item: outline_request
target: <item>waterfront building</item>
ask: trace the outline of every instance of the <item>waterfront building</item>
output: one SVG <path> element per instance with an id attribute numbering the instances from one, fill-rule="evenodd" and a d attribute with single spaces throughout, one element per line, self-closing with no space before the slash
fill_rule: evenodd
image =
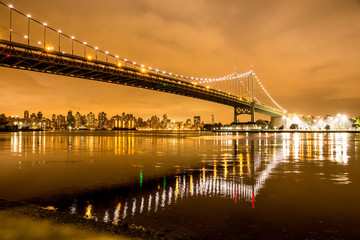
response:
<path id="1" fill-rule="evenodd" d="M 56 115 L 54 114 L 53 113 L 51 121 L 51 126 L 53 130 L 54 128 L 54 131 L 57 127 L 56 120 Z"/>
<path id="2" fill-rule="evenodd" d="M 95 119 L 95 114 L 91 112 L 87 115 L 87 121 L 86 126 L 89 128 L 95 128 L 96 125 L 95 122 L 96 124 Z"/>
<path id="3" fill-rule="evenodd" d="M 199 127 L 201 123 L 201 119 L 200 116 L 194 116 L 194 125 L 195 127 Z"/>
<path id="4" fill-rule="evenodd" d="M 33 113 L 30 115 L 30 119 L 31 125 L 35 125 L 36 121 L 37 121 L 37 117 L 35 113 Z"/>
<path id="5" fill-rule="evenodd" d="M 29 119 L 29 112 L 30 111 L 26 110 L 24 112 L 24 118 L 25 120 Z"/>
<path id="6" fill-rule="evenodd" d="M 77 128 L 77 129 L 81 127 L 81 115 L 78 111 L 75 116 L 75 128 Z"/>
<path id="7" fill-rule="evenodd" d="M 41 111 L 39 111 L 37 115 L 37 119 L 40 123 L 42 121 L 43 117 L 43 115 Z"/>
<path id="8" fill-rule="evenodd" d="M 100 112 L 98 115 L 98 128 L 101 129 L 106 129 L 107 118 L 107 114 L 104 112 Z"/>
<path id="9" fill-rule="evenodd" d="M 67 125 L 72 128 L 75 128 L 75 119 L 74 115 L 73 115 L 71 110 L 68 111 L 67 120 Z"/>
<path id="10" fill-rule="evenodd" d="M 66 119 L 65 116 L 61 115 L 58 115 L 56 119 L 56 129 L 64 130 L 67 129 Z"/>

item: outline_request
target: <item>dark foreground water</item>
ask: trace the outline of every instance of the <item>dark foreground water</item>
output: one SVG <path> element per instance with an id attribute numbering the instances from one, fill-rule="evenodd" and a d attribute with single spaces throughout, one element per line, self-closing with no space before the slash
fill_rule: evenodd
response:
<path id="1" fill-rule="evenodd" d="M 192 236 L 196 238 L 225 239 L 306 239 L 360 239 L 360 134 L 336 133 L 230 134 L 222 133 L 137 131 L 133 132 L 87 132 L 0 133 L 0 197 L 48 206 L 54 206 L 62 211 L 66 211 L 99 221 L 115 222 L 122 220 L 166 233 L 170 236 Z"/>

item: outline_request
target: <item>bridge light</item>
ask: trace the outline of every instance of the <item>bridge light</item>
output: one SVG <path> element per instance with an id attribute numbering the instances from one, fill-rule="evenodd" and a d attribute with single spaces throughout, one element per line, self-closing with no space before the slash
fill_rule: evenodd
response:
<path id="1" fill-rule="evenodd" d="M 13 8 L 13 5 L 9 4 L 11 5 L 8 5 L 9 8 Z"/>
<path id="2" fill-rule="evenodd" d="M 121 67 L 121 63 L 116 64 L 119 66 L 117 67 Z"/>
<path id="3" fill-rule="evenodd" d="M 147 69 L 143 68 L 142 67 L 141 72 L 145 73 L 147 71 L 145 70 Z"/>
<path id="4" fill-rule="evenodd" d="M 26 15 L 28 16 L 26 17 L 31 18 L 31 15 L 29 14 Z"/>
<path id="5" fill-rule="evenodd" d="M 41 41 L 38 41 L 38 44 L 41 45 Z"/>
<path id="6" fill-rule="evenodd" d="M 125 62 L 127 62 L 127 59 L 124 59 Z"/>
<path id="7" fill-rule="evenodd" d="M 153 67 L 149 67 L 149 70 L 153 69 L 151 68 Z"/>
<path id="8" fill-rule="evenodd" d="M 134 65 L 136 65 L 136 62 L 133 62 Z"/>
<path id="9" fill-rule="evenodd" d="M 86 43 L 88 42 L 83 42 L 84 45 L 88 44 Z"/>
<path id="10" fill-rule="evenodd" d="M 43 23 L 44 26 L 47 26 L 47 23 Z"/>
<path id="11" fill-rule="evenodd" d="M 119 58 L 119 56 L 117 55 L 114 57 Z"/>
<path id="12" fill-rule="evenodd" d="M 141 67 L 143 68 L 144 66 L 142 63 Z"/>
<path id="13" fill-rule="evenodd" d="M 26 35 L 23 37 L 26 39 L 29 37 Z"/>
<path id="14" fill-rule="evenodd" d="M 71 39 L 75 39 L 75 37 L 73 36 L 71 36 Z"/>
<path id="15" fill-rule="evenodd" d="M 58 33 L 62 33 L 62 31 L 60 30 L 58 30 Z"/>
<path id="16" fill-rule="evenodd" d="M 211 87 L 207 86 L 206 88 L 209 89 Z"/>
<path id="17" fill-rule="evenodd" d="M 90 60 L 93 58 L 90 56 L 86 57 Z"/>
<path id="18" fill-rule="evenodd" d="M 105 54 L 109 54 L 108 50 L 107 52 L 106 50 Z"/>
<path id="19" fill-rule="evenodd" d="M 94 47 L 95 50 L 99 50 L 98 49 L 97 45 L 96 47 Z"/>

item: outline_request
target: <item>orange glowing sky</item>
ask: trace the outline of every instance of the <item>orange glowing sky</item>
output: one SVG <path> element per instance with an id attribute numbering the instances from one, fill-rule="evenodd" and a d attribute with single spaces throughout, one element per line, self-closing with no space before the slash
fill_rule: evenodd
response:
<path id="1" fill-rule="evenodd" d="M 239 72 L 247 72 L 252 64 L 256 73 L 276 101 L 291 113 L 319 115 L 343 113 L 352 116 L 360 115 L 360 0 L 305 0 L 299 1 L 277 0 L 230 0 L 226 1 L 204 0 L 189 1 L 149 0 L 136 1 L 120 0 L 81 0 L 77 1 L 61 0 L 6 0 L 7 4 L 13 4 L 15 8 L 51 25 L 90 44 L 132 61 L 182 75 L 208 77 L 218 77 L 232 73 L 235 66 Z M 170 94 L 85 80 L 3 68 L 0 68 L 0 112 L 9 115 L 22 115 L 25 108 L 33 112 L 42 111 L 48 118 L 52 113 L 65 114 L 69 109 L 83 113 L 104 111 L 111 115 L 124 112 L 147 118 L 154 114 L 161 116 L 166 112 L 171 119 L 184 120 L 199 114 L 205 122 L 210 122 L 211 114 L 215 115 L 215 122 L 228 123 L 232 121 L 233 108 L 222 105 Z"/>

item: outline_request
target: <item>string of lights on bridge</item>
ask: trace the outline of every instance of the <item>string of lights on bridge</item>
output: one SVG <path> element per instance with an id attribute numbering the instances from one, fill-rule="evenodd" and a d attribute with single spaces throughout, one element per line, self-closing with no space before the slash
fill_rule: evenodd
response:
<path id="1" fill-rule="evenodd" d="M 29 14 L 25 14 L 21 11 L 17 10 L 10 4 L 6 4 L 0 1 L 0 4 L 4 5 L 10 9 L 10 19 L 11 19 L 12 10 L 28 19 L 28 26 L 30 26 L 30 21 L 34 21 L 34 22 L 44 26 L 44 40 L 43 42 L 35 40 L 30 38 L 29 27 L 27 36 L 13 31 L 10 20 L 10 41 L 11 41 L 11 34 L 13 33 L 24 37 L 27 41 L 28 45 L 30 45 L 30 40 L 38 45 L 43 45 L 44 50 L 49 51 L 53 51 L 54 47 L 49 45 L 47 46 L 45 41 L 46 29 L 48 29 L 58 33 L 58 42 L 59 40 L 58 52 L 65 54 L 66 52 L 61 50 L 60 40 L 60 36 L 66 37 L 72 41 L 72 54 L 74 54 L 74 42 L 78 43 L 84 46 L 84 57 L 90 62 L 94 57 L 90 55 L 86 55 L 86 48 L 89 48 L 95 50 L 95 57 L 96 61 L 99 53 L 105 54 L 107 63 L 108 61 L 108 57 L 112 57 L 116 59 L 116 65 L 119 67 L 123 67 L 120 61 L 131 64 L 135 67 L 135 66 L 139 67 L 142 73 L 146 73 L 146 71 L 154 71 L 171 77 L 175 77 L 180 78 L 195 85 L 199 84 L 204 85 L 211 83 L 227 81 L 232 80 L 239 80 L 240 78 L 240 83 L 245 87 L 247 92 L 251 94 L 250 90 L 245 86 L 241 79 L 242 78 L 251 77 L 255 77 L 256 81 L 271 101 L 279 108 L 283 111 L 287 111 L 279 105 L 272 97 L 258 78 L 251 68 L 250 71 L 243 73 L 236 73 L 230 74 L 226 76 L 215 78 L 210 78 L 192 77 L 186 76 L 170 73 L 149 67 L 142 64 L 138 64 L 134 61 L 130 61 L 125 58 L 121 58 L 117 55 L 114 55 L 106 51 L 100 49 L 96 46 L 89 45 L 87 41 L 83 41 L 77 40 L 74 36 L 63 33 L 62 30 L 58 30 L 34 18 Z M 254 96 L 254 100 L 260 103 L 260 101 Z M 209 89 L 211 87 L 205 86 Z"/>
<path id="2" fill-rule="evenodd" d="M 256 74 L 255 73 L 253 74 L 256 80 L 260 86 L 266 94 L 274 104 L 282 110 L 286 112 L 286 110 L 279 105 L 272 97 L 263 85 Z"/>

